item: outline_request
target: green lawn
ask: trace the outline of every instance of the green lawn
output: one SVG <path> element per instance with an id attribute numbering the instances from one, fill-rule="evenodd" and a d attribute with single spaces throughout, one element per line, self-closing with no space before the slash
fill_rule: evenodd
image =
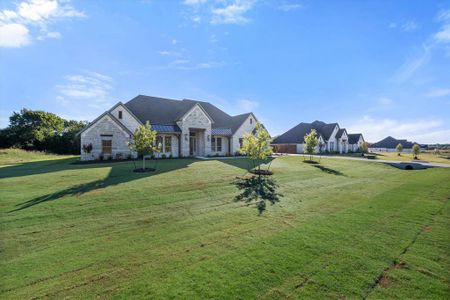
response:
<path id="1" fill-rule="evenodd" d="M 0 200 L 1 234 L 0 299 L 19 299 L 40 297 L 61 298 L 160 298 L 203 299 L 207 298 L 274 299 L 297 298 L 410 298 L 449 299 L 450 293 L 450 169 L 434 169 L 406 171 L 377 163 L 328 159 L 322 159 L 322 169 L 303 163 L 301 157 L 284 157 L 275 159 L 271 164 L 283 198 L 259 217 L 255 207 L 232 201 L 238 190 L 232 184 L 234 178 L 245 173 L 246 160 L 203 161 L 186 159 L 160 161 L 157 174 L 133 174 L 131 162 L 84 165 L 71 164 L 76 158 L 50 159 L 0 167 Z"/>
<path id="2" fill-rule="evenodd" d="M 427 152 L 425 153 L 421 153 L 418 158 L 420 159 L 417 161 L 428 162 L 443 163 L 450 164 L 450 159 L 446 158 L 450 156 L 450 154 L 446 153 L 440 155 Z M 378 159 L 388 160 L 403 161 L 413 161 L 413 157 L 411 153 L 403 153 L 399 156 L 397 152 L 379 152 L 381 153 L 376 153 Z"/>

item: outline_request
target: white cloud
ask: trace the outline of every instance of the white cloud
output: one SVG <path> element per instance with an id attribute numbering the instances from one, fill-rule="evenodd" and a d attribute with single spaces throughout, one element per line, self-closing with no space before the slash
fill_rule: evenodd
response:
<path id="1" fill-rule="evenodd" d="M 301 9 L 303 6 L 302 4 L 296 3 L 292 3 L 290 4 L 283 4 L 278 6 L 277 9 L 283 11 L 287 12 L 289 11 Z"/>
<path id="2" fill-rule="evenodd" d="M 27 0 L 17 4 L 15 11 L 7 9 L 0 11 L 0 25 L 2 29 L 2 33 L 0 37 L 0 47 L 20 47 L 31 44 L 33 32 L 38 33 L 37 40 L 43 40 L 49 38 L 61 38 L 61 33 L 54 31 L 49 31 L 48 26 L 61 19 L 85 17 L 84 13 L 73 8 L 70 4 L 68 0 Z"/>
<path id="3" fill-rule="evenodd" d="M 385 97 L 379 97 L 377 100 L 378 104 L 384 106 L 391 106 L 393 104 L 393 100 L 389 98 Z"/>
<path id="4" fill-rule="evenodd" d="M 29 34 L 29 30 L 24 25 L 15 23 L 9 23 L 11 24 L 0 25 L 0 47 L 15 48 L 25 46 L 31 43 L 31 39 Z"/>
<path id="5" fill-rule="evenodd" d="M 55 86 L 59 94 L 56 98 L 60 104 L 73 104 L 75 103 L 94 108 L 103 107 L 110 105 L 109 93 L 112 89 L 111 85 L 113 81 L 109 76 L 94 72 L 85 72 L 82 74 L 64 76 L 65 84 Z"/>
<path id="6" fill-rule="evenodd" d="M 406 81 L 412 77 L 415 73 L 415 72 L 429 61 L 431 57 L 431 50 L 433 46 L 425 43 L 422 46 L 418 54 L 407 59 L 404 63 L 396 72 L 393 77 L 394 81 L 402 82 Z"/>
<path id="7" fill-rule="evenodd" d="M 247 1 L 243 0 L 241 1 L 236 1 L 233 3 L 221 8 L 212 8 L 212 15 L 211 24 L 246 24 L 249 20 L 245 15 L 252 7 L 255 1 Z"/>
<path id="8" fill-rule="evenodd" d="M 433 88 L 435 89 L 432 89 L 424 95 L 426 96 L 424 97 L 431 98 L 442 97 L 450 95 L 450 89 L 437 88 Z"/>
<path id="9" fill-rule="evenodd" d="M 402 31 L 407 31 L 405 32 L 412 31 L 413 31 L 418 28 L 418 26 L 416 22 L 414 21 L 408 21 L 404 22 L 401 26 Z"/>
<path id="10" fill-rule="evenodd" d="M 246 15 L 253 7 L 257 0 L 213 0 L 209 1 L 205 0 L 186 0 L 182 3 L 189 8 L 186 14 L 188 19 L 195 23 L 199 23 L 203 20 L 208 20 L 212 24 L 245 24 L 250 20 Z"/>
<path id="11" fill-rule="evenodd" d="M 380 140 L 388 136 L 392 136 L 398 139 L 406 139 L 420 143 L 446 143 L 450 142 L 450 128 L 445 128 L 446 123 L 441 120 L 428 120 L 424 119 L 404 121 L 389 119 L 375 119 L 369 116 L 364 116 L 363 118 L 347 126 L 348 132 L 361 132 L 364 136 L 366 141 L 375 142 Z"/>
<path id="12" fill-rule="evenodd" d="M 207 0 L 184 0 L 183 3 L 183 4 L 188 5 L 198 5 L 203 4 L 207 2 Z"/>
<path id="13" fill-rule="evenodd" d="M 239 110 L 246 112 L 248 112 L 252 111 L 258 107 L 259 107 L 259 103 L 256 101 L 251 100 L 247 99 L 242 99 L 238 101 L 238 106 Z"/>

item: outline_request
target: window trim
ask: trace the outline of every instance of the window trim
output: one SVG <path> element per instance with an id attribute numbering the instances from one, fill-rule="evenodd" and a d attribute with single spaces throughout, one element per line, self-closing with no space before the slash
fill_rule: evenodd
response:
<path id="1" fill-rule="evenodd" d="M 102 139 L 102 153 L 105 154 L 111 155 L 112 153 L 112 140 L 110 139 Z M 105 145 L 105 142 L 109 142 L 110 145 L 109 146 Z M 105 149 L 108 149 L 109 147 L 109 152 L 105 151 Z"/>

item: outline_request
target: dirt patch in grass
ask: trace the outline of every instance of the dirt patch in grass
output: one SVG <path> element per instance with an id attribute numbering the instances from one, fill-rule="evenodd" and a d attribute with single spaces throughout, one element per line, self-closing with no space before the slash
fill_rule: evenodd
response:
<path id="1" fill-rule="evenodd" d="M 406 268 L 406 263 L 403 261 L 399 261 L 401 262 L 396 262 L 393 266 L 393 268 L 398 269 L 402 269 Z"/>
<path id="2" fill-rule="evenodd" d="M 423 231 L 427 233 L 431 232 L 432 231 L 432 227 L 428 226 L 426 227 L 425 227 Z"/>
<path id="3" fill-rule="evenodd" d="M 380 287 L 385 288 L 389 287 L 392 283 L 392 279 L 388 277 L 385 275 L 384 275 L 379 279 L 378 284 Z"/>

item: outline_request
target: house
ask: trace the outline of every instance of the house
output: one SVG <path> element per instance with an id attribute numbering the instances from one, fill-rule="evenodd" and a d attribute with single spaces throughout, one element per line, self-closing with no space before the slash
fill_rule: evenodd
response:
<path id="1" fill-rule="evenodd" d="M 128 142 L 133 138 L 133 134 L 137 127 L 149 121 L 153 130 L 157 131 L 157 140 L 162 146 L 160 155 L 176 157 L 220 155 L 234 154 L 241 149 L 244 134 L 253 132 L 258 118 L 251 112 L 235 116 L 231 116 L 210 103 L 188 99 L 177 100 L 139 95 L 124 104 L 120 102 L 99 116 L 80 132 L 81 138 L 81 160 L 90 160 L 102 158 L 114 158 L 136 156 L 128 148 Z M 83 145 L 92 145 L 92 151 L 87 154 L 83 149 Z"/>
<path id="2" fill-rule="evenodd" d="M 362 145 L 365 141 L 362 134 L 360 133 L 356 133 L 358 134 L 348 134 L 349 151 L 354 152 L 358 152 L 361 148 Z"/>
<path id="3" fill-rule="evenodd" d="M 404 153 L 405 152 L 411 152 L 412 148 L 415 143 L 408 141 L 404 139 L 400 140 L 396 139 L 391 136 L 388 136 L 382 140 L 372 144 L 369 147 L 369 151 L 372 152 L 397 152 L 396 148 L 398 144 L 402 144 Z"/>
<path id="4" fill-rule="evenodd" d="M 333 152 L 346 153 L 349 151 L 357 151 L 358 148 L 354 144 L 350 144 L 349 135 L 345 128 L 340 128 L 338 123 L 330 123 L 328 124 L 317 120 L 311 123 L 301 123 L 274 139 L 272 145 L 276 152 L 287 153 L 305 153 L 305 145 L 304 136 L 312 131 L 314 128 L 318 134 L 319 144 L 316 149 L 316 152 Z M 358 143 L 360 137 L 364 141 L 360 133 L 356 143 Z"/>

